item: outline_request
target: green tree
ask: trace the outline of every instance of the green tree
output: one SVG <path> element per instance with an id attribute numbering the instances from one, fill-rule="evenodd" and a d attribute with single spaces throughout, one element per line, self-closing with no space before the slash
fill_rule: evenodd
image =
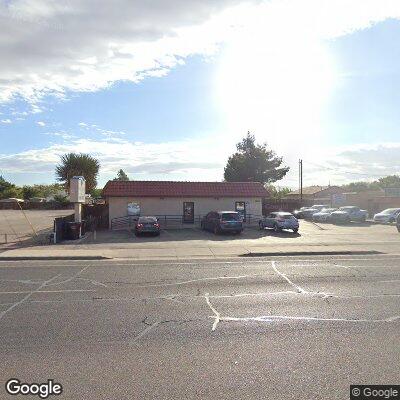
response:
<path id="1" fill-rule="evenodd" d="M 13 198 L 19 198 L 22 196 L 21 189 L 15 185 L 10 182 L 6 181 L 1 175 L 0 177 L 0 199 Z"/>
<path id="2" fill-rule="evenodd" d="M 93 189 L 90 193 L 93 199 L 94 198 L 100 198 L 102 195 L 102 189 L 98 188 L 94 188 L 96 189 Z"/>
<path id="3" fill-rule="evenodd" d="M 42 197 L 41 194 L 42 194 L 39 188 L 36 185 L 32 186 L 26 185 L 22 187 L 22 193 L 23 199 L 28 200 L 34 197 Z"/>
<path id="4" fill-rule="evenodd" d="M 341 186 L 347 192 L 361 192 L 365 191 L 370 190 L 370 187 L 371 183 L 369 182 L 360 181 L 358 182 L 352 182 Z"/>
<path id="5" fill-rule="evenodd" d="M 272 199 L 282 199 L 284 196 L 292 191 L 293 190 L 287 187 L 276 187 L 272 185 L 267 185 L 266 188 L 269 194 Z"/>
<path id="6" fill-rule="evenodd" d="M 120 169 L 117 174 L 117 177 L 113 179 L 115 180 L 113 181 L 128 181 L 130 180 L 126 173 L 121 169 Z"/>
<path id="7" fill-rule="evenodd" d="M 400 187 L 400 176 L 398 175 L 393 175 L 384 177 L 378 179 L 379 186 L 382 188 L 395 187 Z"/>
<path id="8" fill-rule="evenodd" d="M 282 157 L 278 157 L 274 151 L 268 149 L 265 143 L 261 145 L 255 143 L 255 137 L 248 132 L 246 137 L 242 141 L 237 144 L 237 152 L 230 156 L 224 171 L 224 177 L 227 182 L 240 182 L 251 181 L 264 183 L 262 184 L 275 182 L 283 178 L 289 170 L 289 167 L 282 166 L 283 161 Z"/>
<path id="9" fill-rule="evenodd" d="M 68 192 L 70 179 L 74 176 L 83 176 L 86 181 L 86 193 L 90 193 L 97 185 L 97 178 L 100 168 L 100 164 L 98 160 L 88 154 L 69 153 L 61 156 L 61 163 L 56 166 L 56 176 L 58 181 L 62 182 Z"/>

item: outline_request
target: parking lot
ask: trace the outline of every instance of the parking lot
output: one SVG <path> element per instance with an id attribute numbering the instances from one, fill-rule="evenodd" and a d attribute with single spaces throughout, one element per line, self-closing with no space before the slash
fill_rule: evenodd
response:
<path id="1" fill-rule="evenodd" d="M 342 249 L 373 250 L 379 247 L 390 247 L 395 250 L 400 247 L 400 236 L 395 226 L 379 225 L 370 223 L 345 225 L 317 224 L 309 221 L 301 220 L 299 233 L 284 231 L 276 233 L 272 229 L 260 230 L 256 227 L 247 227 L 240 235 L 234 234 L 216 234 L 196 228 L 162 230 L 160 236 L 142 236 L 136 237 L 131 230 L 107 231 L 98 231 L 96 237 L 90 235 L 81 243 L 74 248 L 98 250 L 102 251 L 109 250 L 115 253 L 116 249 L 135 251 L 135 256 L 141 252 L 147 256 L 167 253 L 172 255 L 185 253 L 200 256 L 215 256 L 223 254 L 237 255 L 251 253 L 260 253 L 270 251 L 303 251 L 309 247 L 314 247 L 314 250 L 329 250 Z M 122 257 L 123 252 L 116 254 Z"/>
<path id="2" fill-rule="evenodd" d="M 101 231 L 97 233 L 97 240 L 117 243 L 121 242 L 134 243 L 146 243 L 180 241 L 202 242 L 206 241 L 217 242 L 257 241 L 262 242 L 303 242 L 319 242 L 326 239 L 351 237 L 355 240 L 364 240 L 368 239 L 381 240 L 399 240 L 399 236 L 395 225 L 383 225 L 366 222 L 364 223 L 350 223 L 346 225 L 337 225 L 325 223 L 316 223 L 305 220 L 300 220 L 300 228 L 298 234 L 291 231 L 284 230 L 280 232 L 275 232 L 271 229 L 260 230 L 257 226 L 246 227 L 240 235 L 227 233 L 217 234 L 197 228 L 169 229 L 161 229 L 161 236 L 144 235 L 136 237 L 131 230 Z"/>
<path id="3" fill-rule="evenodd" d="M 72 214 L 74 210 L 24 210 L 23 212 L 19 210 L 0 210 L 0 244 L 5 243 L 5 235 L 7 235 L 7 241 L 10 242 L 22 241 L 32 236 L 35 232 L 40 235 L 50 232 L 53 228 L 53 222 L 55 218 Z"/>

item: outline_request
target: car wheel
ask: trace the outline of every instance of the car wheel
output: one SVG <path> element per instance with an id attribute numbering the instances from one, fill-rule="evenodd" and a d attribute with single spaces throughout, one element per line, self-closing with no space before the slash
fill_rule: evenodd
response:
<path id="1" fill-rule="evenodd" d="M 298 229 L 293 229 L 294 234 L 295 233 L 298 233 Z"/>
<path id="2" fill-rule="evenodd" d="M 366 222 L 366 217 L 365 216 L 361 218 L 360 221 L 361 222 L 363 223 Z"/>
<path id="3" fill-rule="evenodd" d="M 273 228 L 274 232 L 280 232 L 281 229 L 279 228 L 277 224 L 274 224 Z"/>

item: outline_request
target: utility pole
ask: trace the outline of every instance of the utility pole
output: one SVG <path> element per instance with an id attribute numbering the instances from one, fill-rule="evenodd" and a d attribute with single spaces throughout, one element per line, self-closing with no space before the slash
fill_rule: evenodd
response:
<path id="1" fill-rule="evenodd" d="M 302 202 L 303 198 L 303 160 L 301 159 L 299 159 L 299 185 L 300 199 Z"/>

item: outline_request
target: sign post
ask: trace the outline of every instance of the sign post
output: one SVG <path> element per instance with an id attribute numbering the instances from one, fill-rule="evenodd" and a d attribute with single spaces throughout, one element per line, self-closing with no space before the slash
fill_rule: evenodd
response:
<path id="1" fill-rule="evenodd" d="M 70 201 L 74 203 L 75 217 L 75 223 L 82 223 L 82 206 L 85 202 L 86 186 L 85 178 L 82 176 L 74 176 L 70 181 Z M 81 227 L 80 229 L 80 238 L 81 236 Z"/>

